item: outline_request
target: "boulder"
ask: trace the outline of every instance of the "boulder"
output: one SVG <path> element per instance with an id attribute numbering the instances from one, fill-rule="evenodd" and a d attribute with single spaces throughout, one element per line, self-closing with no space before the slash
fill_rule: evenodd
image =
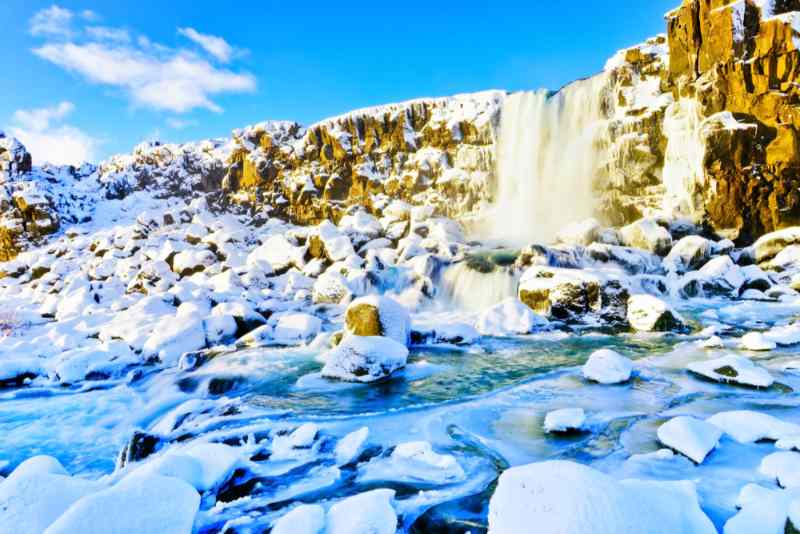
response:
<path id="1" fill-rule="evenodd" d="M 662 444 L 683 454 L 699 465 L 706 457 L 717 445 L 722 435 L 722 431 L 712 424 L 696 418 L 685 416 L 680 416 L 672 419 L 660 426 L 657 432 L 658 438 Z"/>
<path id="2" fill-rule="evenodd" d="M 410 316 L 404 307 L 392 298 L 384 296 L 368 296 L 356 299 L 348 305 L 345 315 L 345 329 L 346 333 L 358 336 L 382 336 L 390 338 L 404 345 L 408 345 L 410 332 Z"/>
<path id="3" fill-rule="evenodd" d="M 770 386 L 774 383 L 774 379 L 766 369 L 743 357 L 735 355 L 728 355 L 718 358 L 690 363 L 687 368 L 693 373 L 714 381 L 758 388 L 765 388 Z"/>
<path id="4" fill-rule="evenodd" d="M 393 507 L 395 491 L 388 489 L 377 489 L 346 498 L 330 507 L 327 514 L 327 521 L 326 534 L 396 534 L 398 520 L 397 515 Z"/>
<path id="5" fill-rule="evenodd" d="M 610 349 L 601 349 L 592 353 L 582 369 L 582 373 L 585 379 L 604 384 L 616 384 L 626 382 L 630 379 L 633 369 L 633 364 L 629 359 Z"/>
<path id="6" fill-rule="evenodd" d="M 406 366 L 408 355 L 408 350 L 405 345 L 390 338 L 377 336 L 365 337 L 353 335 L 348 335 L 334 348 L 329 351 L 323 356 L 325 363 L 321 376 L 354 382 L 372 382 L 387 378 L 394 372 Z"/>
<path id="7" fill-rule="evenodd" d="M 686 330 L 687 326 L 683 318 L 666 303 L 662 300 L 650 295 L 639 294 L 631 296 L 628 301 L 627 310 L 627 318 L 632 328 L 638 331 L 647 332 Z"/>
<path id="8" fill-rule="evenodd" d="M 544 430 L 549 433 L 563 433 L 583 430 L 586 419 L 585 411 L 581 408 L 566 408 L 547 413 L 544 422 Z"/>
<path id="9" fill-rule="evenodd" d="M 711 241 L 703 237 L 695 235 L 690 235 L 682 238 L 675 243 L 672 248 L 663 261 L 664 266 L 668 272 L 681 273 L 692 270 L 696 270 L 703 266 L 710 257 L 714 248 Z"/>
<path id="10" fill-rule="evenodd" d="M 783 249 L 791 245 L 800 245 L 800 226 L 793 226 L 762 235 L 753 245 L 755 256 L 755 261 L 760 264 L 769 261 L 779 254 Z"/>
<path id="11" fill-rule="evenodd" d="M 579 270 L 566 269 L 532 266 L 525 271 L 520 280 L 518 288 L 519 299 L 533 311 L 547 318 L 570 321 L 579 321 L 586 314 L 600 311 L 602 307 L 601 282 L 597 277 Z"/>
<path id="12" fill-rule="evenodd" d="M 662 256 L 667 255 L 672 247 L 672 237 L 668 230 L 659 225 L 654 219 L 641 219 L 629 225 L 621 228 L 620 232 L 624 245 L 641 249 Z"/>
<path id="13" fill-rule="evenodd" d="M 550 322 L 542 316 L 534 312 L 527 306 L 515 297 L 509 297 L 500 303 L 483 312 L 479 317 L 476 326 L 477 330 L 483 335 L 499 337 L 528 334 L 538 329 L 545 329 Z"/>

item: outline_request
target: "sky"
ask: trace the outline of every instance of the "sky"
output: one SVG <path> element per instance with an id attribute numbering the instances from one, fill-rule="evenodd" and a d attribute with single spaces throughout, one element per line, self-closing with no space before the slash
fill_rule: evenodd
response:
<path id="1" fill-rule="evenodd" d="M 0 130 L 20 138 L 29 148 L 36 163 L 98 162 L 112 154 L 128 152 L 141 141 L 182 142 L 230 135 L 231 130 L 268 119 L 294 120 L 307 124 L 357 108 L 429 96 L 441 96 L 492 89 L 516 90 L 556 89 L 573 80 L 597 73 L 614 52 L 665 31 L 664 13 L 679 4 L 679 0 L 584 0 L 577 2 L 531 0 L 516 2 L 407 0 L 403 2 L 269 1 L 144 0 L 74 1 L 6 0 L 0 14 L 4 80 L 0 87 Z"/>

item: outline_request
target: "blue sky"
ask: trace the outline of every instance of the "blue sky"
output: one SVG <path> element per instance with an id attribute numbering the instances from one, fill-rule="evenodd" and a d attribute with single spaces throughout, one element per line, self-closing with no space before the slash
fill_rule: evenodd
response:
<path id="1" fill-rule="evenodd" d="M 403 3 L 375 2 L 261 1 L 228 3 L 199 0 L 71 1 L 8 0 L 0 12 L 5 81 L 0 88 L 0 128 L 26 139 L 37 163 L 49 158 L 62 163 L 82 156 L 96 161 L 116 152 L 129 152 L 138 141 L 155 138 L 175 142 L 229 135 L 231 129 L 267 119 L 292 119 L 306 124 L 356 108 L 426 96 L 438 96 L 496 88 L 510 90 L 557 88 L 569 81 L 595 73 L 615 51 L 666 30 L 662 15 L 680 0 L 609 0 L 500 2 L 478 1 L 444 2 L 409 0 Z"/>

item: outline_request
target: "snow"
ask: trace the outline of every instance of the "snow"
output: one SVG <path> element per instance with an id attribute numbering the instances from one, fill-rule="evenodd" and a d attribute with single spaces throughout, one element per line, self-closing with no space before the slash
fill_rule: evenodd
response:
<path id="1" fill-rule="evenodd" d="M 397 529 L 397 516 L 393 506 L 395 491 L 388 489 L 376 489 L 344 499 L 332 505 L 328 511 L 326 534 L 394 534 Z"/>
<path id="2" fill-rule="evenodd" d="M 735 504 L 740 510 L 737 514 L 725 523 L 724 534 L 749 534 L 757 532 L 761 534 L 784 534 L 791 503 L 799 498 L 800 494 L 795 490 L 771 490 L 755 484 L 747 484 L 740 492 Z"/>
<path id="3" fill-rule="evenodd" d="M 773 350 L 777 347 L 777 343 L 771 340 L 763 334 L 758 332 L 751 332 L 741 338 L 741 344 L 742 348 L 752 351 L 769 351 Z"/>
<path id="4" fill-rule="evenodd" d="M 318 534 L 322 533 L 325 527 L 325 511 L 323 507 L 319 505 L 301 505 L 294 508 L 276 521 L 271 530 L 271 534 Z"/>
<path id="5" fill-rule="evenodd" d="M 387 377 L 399 369 L 405 367 L 408 355 L 408 350 L 405 346 L 390 338 L 377 336 L 364 337 L 352 335 L 347 335 L 339 345 L 324 355 L 325 364 L 321 373 L 325 377 L 357 382 L 373 382 Z"/>
<path id="6" fill-rule="evenodd" d="M 265 240 L 263 244 L 254 249 L 247 257 L 247 266 L 259 266 L 267 272 L 276 271 L 282 271 L 294 266 L 301 267 L 304 263 L 305 248 L 295 246 L 287 240 L 285 236 L 276 234 L 271 236 Z"/>
<path id="7" fill-rule="evenodd" d="M 128 476 L 112 487 L 84 497 L 76 502 L 62 515 L 43 532 L 47 534 L 81 534 L 107 532 L 136 534 L 146 532 L 161 532 L 173 534 L 190 533 L 200 502 L 200 496 L 194 488 L 180 479 L 156 475 Z"/>
<path id="8" fill-rule="evenodd" d="M 585 411 L 581 408 L 565 408 L 547 413 L 544 422 L 544 428 L 546 432 L 551 433 L 565 432 L 577 430 L 578 431 L 583 430 L 586 419 Z"/>
<path id="9" fill-rule="evenodd" d="M 687 367 L 689 371 L 715 381 L 755 387 L 769 387 L 774 383 L 774 379 L 766 369 L 741 356 L 731 354 L 718 358 L 690 363 Z"/>
<path id="10" fill-rule="evenodd" d="M 718 444 L 723 432 L 715 425 L 693 417 L 680 416 L 672 419 L 660 426 L 657 432 L 659 441 L 666 446 L 683 454 L 698 464 L 702 463 L 706 457 Z"/>
<path id="11" fill-rule="evenodd" d="M 710 520 L 700 508 L 695 488 L 691 482 L 657 482 L 634 480 L 618 480 L 586 466 L 566 461 L 549 461 L 509 468 L 502 473 L 489 505 L 489 534 L 513 534 L 529 531 L 534 524 L 538 534 L 617 534 L 621 532 L 646 532 L 650 534 L 712 534 L 717 533 Z"/>
<path id="12" fill-rule="evenodd" d="M 637 294 L 630 297 L 628 303 L 627 318 L 632 327 L 636 330 L 645 332 L 669 330 L 675 325 L 682 325 L 684 321 L 682 317 L 664 301 L 651 295 Z"/>
<path id="13" fill-rule="evenodd" d="M 449 484 L 463 480 L 466 476 L 464 471 L 454 456 L 447 454 L 441 454 L 434 451 L 431 444 L 425 441 L 399 443 L 388 458 L 382 458 L 374 459 L 360 469 L 359 482 L 383 482 L 387 481 L 432 484 Z"/>
<path id="14" fill-rule="evenodd" d="M 353 300 L 348 306 L 348 313 L 358 307 L 364 306 L 376 309 L 381 328 L 381 335 L 404 345 L 409 344 L 410 329 L 411 323 L 409 314 L 405 307 L 391 297 L 371 295 Z M 347 332 L 358 333 L 353 331 L 349 319 L 346 323 Z"/>
<path id="15" fill-rule="evenodd" d="M 157 356 L 162 363 L 168 366 L 176 365 L 182 354 L 203 348 L 206 344 L 206 337 L 202 318 L 180 316 L 176 314 L 175 316 L 165 316 L 155 325 L 154 332 L 143 345 L 143 354 Z"/>
<path id="16" fill-rule="evenodd" d="M 613 350 L 607 349 L 601 349 L 592 353 L 582 369 L 582 373 L 585 379 L 604 384 L 616 384 L 625 382 L 630 379 L 633 369 L 633 365 L 631 361 Z"/>
<path id="17" fill-rule="evenodd" d="M 788 488 L 793 488 L 800 487 L 800 453 L 785 451 L 781 451 L 766 456 L 762 461 L 758 469 L 761 474 L 776 480 L 781 487 Z"/>
<path id="18" fill-rule="evenodd" d="M 535 313 L 515 297 L 508 297 L 500 303 L 481 313 L 476 324 L 477 329 L 482 335 L 499 337 L 528 334 L 539 328 L 545 328 L 550 321 Z"/>
<path id="19" fill-rule="evenodd" d="M 346 435 L 336 444 L 334 451 L 335 460 L 337 465 L 342 466 L 349 464 L 358 459 L 365 447 L 369 435 L 369 431 L 368 427 L 363 427 Z"/>
<path id="20" fill-rule="evenodd" d="M 759 412 L 744 410 L 735 410 L 715 414 L 707 419 L 708 422 L 719 428 L 735 440 L 741 443 L 753 443 L 763 440 L 776 441 L 800 436 L 800 425 L 785 422 L 771 415 Z"/>
<path id="21" fill-rule="evenodd" d="M 298 312 L 294 313 L 281 314 L 277 319 L 273 327 L 273 337 L 276 343 L 284 345 L 292 345 L 307 344 L 317 336 L 320 331 L 322 323 L 318 317 L 305 313 Z"/>

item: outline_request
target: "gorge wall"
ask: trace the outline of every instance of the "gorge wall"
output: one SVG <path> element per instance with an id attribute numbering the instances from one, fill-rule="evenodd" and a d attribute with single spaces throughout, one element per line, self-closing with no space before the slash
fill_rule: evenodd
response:
<path id="1" fill-rule="evenodd" d="M 666 15 L 666 33 L 614 55 L 599 75 L 569 85 L 554 95 L 544 92 L 509 95 L 500 91 L 412 101 L 356 111 L 306 127 L 294 122 L 266 122 L 232 132 L 232 137 L 180 145 L 142 144 L 129 155 L 115 156 L 98 166 L 68 167 L 32 166 L 30 154 L 14 139 L 0 136 L 0 260 L 9 259 L 27 246 L 68 225 L 90 220 L 96 198 L 120 199 L 145 193 L 157 198 L 207 196 L 212 206 L 222 210 L 262 212 L 305 224 L 340 218 L 357 204 L 380 216 L 393 201 L 430 206 L 438 213 L 473 223 L 473 227 L 516 229 L 520 240 L 548 240 L 563 224 L 592 214 L 606 223 L 621 225 L 642 217 L 688 218 L 719 234 L 745 243 L 768 231 L 800 222 L 800 163 L 798 70 L 800 63 L 800 0 L 688 0 Z M 570 199 L 569 209 L 552 209 Z"/>

